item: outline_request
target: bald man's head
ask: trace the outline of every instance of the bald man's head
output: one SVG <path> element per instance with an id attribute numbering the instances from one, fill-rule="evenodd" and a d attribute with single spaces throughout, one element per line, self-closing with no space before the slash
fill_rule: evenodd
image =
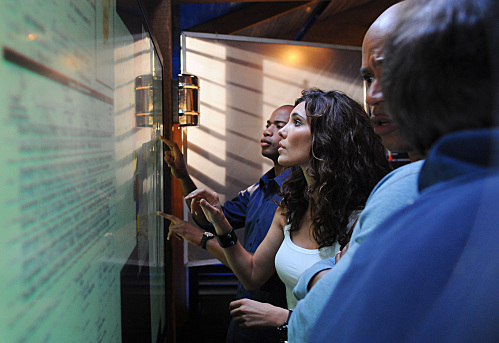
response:
<path id="1" fill-rule="evenodd" d="M 410 0 L 407 7 L 397 20 L 397 24 L 384 46 L 385 61 L 382 78 L 386 108 L 395 121 L 402 136 L 422 153 L 426 153 L 438 139 L 452 132 L 495 127 L 493 107 L 494 97 L 493 90 L 495 79 L 491 68 L 495 63 L 490 49 L 496 40 L 489 37 L 489 27 L 497 22 L 492 9 L 496 0 L 449 0 L 415 1 Z"/>
<path id="2" fill-rule="evenodd" d="M 284 105 L 274 110 L 267 122 L 266 128 L 263 132 L 263 137 L 261 140 L 262 155 L 272 160 L 274 164 L 278 164 L 277 162 L 279 155 L 278 149 L 281 138 L 278 134 L 278 132 L 281 128 L 285 126 L 289 119 L 290 114 L 294 107 L 290 105 Z"/>
<path id="3" fill-rule="evenodd" d="M 407 7 L 407 2 L 403 1 L 391 6 L 380 15 L 373 23 L 368 30 L 364 38 L 364 43 L 366 39 L 372 40 L 375 39 L 383 40 L 383 44 L 389 34 L 395 29 L 396 21 L 404 7 Z"/>
<path id="4" fill-rule="evenodd" d="M 407 1 L 393 5 L 380 15 L 368 30 L 364 38 L 362 49 L 362 64 L 361 73 L 365 81 L 366 91 L 366 104 L 368 105 L 372 123 L 375 131 L 381 138 L 386 148 L 393 152 L 410 152 L 412 149 L 399 135 L 398 131 L 391 119 L 385 111 L 384 104 L 384 98 L 380 81 L 382 64 L 384 59 L 384 46 L 387 39 L 391 32 L 395 29 L 397 18 L 406 5 Z"/>

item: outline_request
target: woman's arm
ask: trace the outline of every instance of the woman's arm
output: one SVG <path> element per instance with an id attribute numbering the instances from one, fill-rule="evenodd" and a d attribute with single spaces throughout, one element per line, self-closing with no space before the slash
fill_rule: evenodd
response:
<path id="1" fill-rule="evenodd" d="M 230 314 L 234 319 L 241 327 L 248 328 L 277 327 L 282 326 L 287 320 L 289 316 L 289 310 L 266 303 L 262 303 L 251 299 L 240 299 L 230 303 Z"/>
<path id="2" fill-rule="evenodd" d="M 232 270 L 243 284 L 246 289 L 251 290 L 260 288 L 275 272 L 275 256 L 284 238 L 283 229 L 285 223 L 285 219 L 278 207 L 270 228 L 264 240 L 253 254 L 248 253 L 239 242 L 232 246 L 223 249 L 226 258 Z M 218 200 L 218 196 L 214 191 L 206 196 L 202 196 L 198 193 L 192 195 L 193 202 L 192 203 L 194 208 L 197 202 L 208 220 L 214 225 L 217 235 L 221 236 L 225 235 L 231 231 L 231 227 L 224 215 Z"/>

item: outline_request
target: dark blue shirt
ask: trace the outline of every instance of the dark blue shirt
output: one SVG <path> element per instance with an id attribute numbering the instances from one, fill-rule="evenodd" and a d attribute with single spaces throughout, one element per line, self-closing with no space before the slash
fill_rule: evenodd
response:
<path id="1" fill-rule="evenodd" d="M 277 207 L 281 200 L 280 191 L 282 184 L 290 175 L 290 170 L 286 171 L 275 177 L 275 171 L 272 169 L 261 177 L 259 181 L 240 193 L 232 200 L 225 202 L 223 209 L 226 217 L 234 229 L 245 228 L 243 246 L 249 253 L 254 253 L 267 234 L 273 220 Z M 247 298 L 262 302 L 269 303 L 287 309 L 286 303 L 285 286 L 275 273 L 258 291 L 248 291 L 239 283 L 237 295 L 237 299 Z M 255 342 L 255 338 L 260 342 L 277 342 L 278 340 L 275 330 L 255 330 L 241 329 L 232 321 L 228 336 L 228 342 Z"/>
<path id="2" fill-rule="evenodd" d="M 499 129 L 456 132 L 441 138 L 432 149 L 420 173 L 419 184 L 421 195 L 414 203 L 380 225 L 380 230 L 375 229 L 355 253 L 350 266 L 331 295 L 314 329 L 310 342 L 499 342 L 499 155 L 498 151 Z"/>
<path id="3" fill-rule="evenodd" d="M 224 203 L 223 208 L 226 218 L 234 229 L 246 228 L 244 235 L 244 248 L 249 252 L 254 253 L 259 245 L 265 237 L 273 220 L 277 207 L 282 198 L 279 194 L 283 182 L 289 175 L 288 171 L 274 178 L 274 169 L 272 169 L 261 177 L 259 181 L 245 190 L 240 192 L 235 198 Z"/>

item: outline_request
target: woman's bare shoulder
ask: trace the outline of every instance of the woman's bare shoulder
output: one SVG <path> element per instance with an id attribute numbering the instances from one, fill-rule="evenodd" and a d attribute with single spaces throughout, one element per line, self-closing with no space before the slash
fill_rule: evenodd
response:
<path id="1" fill-rule="evenodd" d="M 282 231 L 283 231 L 286 224 L 286 210 L 281 204 L 277 209 L 275 213 L 274 220 L 275 224 L 277 224 Z"/>

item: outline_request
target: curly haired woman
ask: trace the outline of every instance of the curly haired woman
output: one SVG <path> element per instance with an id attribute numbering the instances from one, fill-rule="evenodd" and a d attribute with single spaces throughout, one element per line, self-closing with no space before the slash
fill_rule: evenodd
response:
<path id="1" fill-rule="evenodd" d="M 287 125 L 278 131 L 281 138 L 278 163 L 292 169 L 292 176 L 283 186 L 283 199 L 277 211 L 267 236 L 253 255 L 244 250 L 224 216 L 216 193 L 201 189 L 189 194 L 185 199 L 191 199 L 193 212 L 200 206 L 209 221 L 214 224 L 219 242 L 233 271 L 247 289 L 257 289 L 276 271 L 286 286 L 288 307 L 292 310 L 298 301 L 291 292 L 302 272 L 319 260 L 333 258 L 340 245 L 348 242 L 350 230 L 372 189 L 389 170 L 384 148 L 379 138 L 375 135 L 367 115 L 362 106 L 341 92 L 335 91 L 324 92 L 318 89 L 303 90 L 301 97 L 296 102 Z M 239 324 L 245 327 L 270 326 L 278 327 L 286 323 L 291 311 L 246 299 L 231 302 L 231 314 Z"/>

